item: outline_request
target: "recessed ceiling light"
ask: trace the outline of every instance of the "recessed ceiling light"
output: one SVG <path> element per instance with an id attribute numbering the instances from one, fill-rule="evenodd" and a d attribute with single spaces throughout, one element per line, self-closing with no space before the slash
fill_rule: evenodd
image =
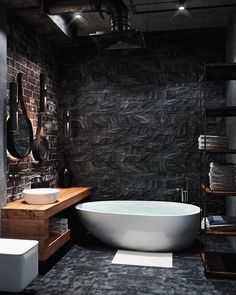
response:
<path id="1" fill-rule="evenodd" d="M 185 6 L 186 2 L 185 0 L 179 0 L 178 6 L 178 10 L 182 11 L 185 10 Z"/>
<path id="2" fill-rule="evenodd" d="M 83 16 L 79 13 L 75 13 L 77 14 L 74 14 L 74 18 L 77 19 L 81 19 L 82 17 Z"/>

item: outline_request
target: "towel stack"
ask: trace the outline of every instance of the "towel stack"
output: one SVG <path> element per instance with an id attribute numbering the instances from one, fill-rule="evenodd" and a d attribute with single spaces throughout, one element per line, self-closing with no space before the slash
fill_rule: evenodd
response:
<path id="1" fill-rule="evenodd" d="M 68 219 L 66 218 L 50 218 L 49 221 L 49 231 L 51 235 L 58 235 L 62 234 L 68 230 Z"/>
<path id="2" fill-rule="evenodd" d="M 224 165 L 220 165 L 214 162 L 211 162 L 210 165 L 209 181 L 211 190 L 232 191 L 236 191 L 236 165 L 232 163 L 225 163 Z"/>
<path id="3" fill-rule="evenodd" d="M 229 231 L 236 230 L 236 216 L 226 216 L 210 215 L 212 216 L 204 217 L 203 218 L 201 222 L 201 228 L 204 229 L 206 224 L 206 228 L 209 230 L 220 230 Z"/>
<path id="4" fill-rule="evenodd" d="M 199 150 L 207 150 L 211 151 L 215 150 L 220 151 L 228 150 L 229 148 L 229 138 L 225 136 L 220 136 L 204 135 L 200 135 L 198 139 L 198 146 Z"/>

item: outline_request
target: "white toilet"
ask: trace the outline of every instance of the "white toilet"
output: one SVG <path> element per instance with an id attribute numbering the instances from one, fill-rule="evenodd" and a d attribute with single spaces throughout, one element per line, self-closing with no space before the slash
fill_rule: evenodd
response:
<path id="1" fill-rule="evenodd" d="M 19 292 L 26 288 L 38 274 L 38 241 L 32 240 L 10 239 L 0 238 L 0 291 L 11 292 Z"/>

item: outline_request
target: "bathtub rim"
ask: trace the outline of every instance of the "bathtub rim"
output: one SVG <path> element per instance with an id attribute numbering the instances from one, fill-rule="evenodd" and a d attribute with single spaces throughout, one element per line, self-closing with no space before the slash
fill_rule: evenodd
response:
<path id="1" fill-rule="evenodd" d="M 79 211 L 88 212 L 99 214 L 105 214 L 129 216 L 133 216 L 152 217 L 184 217 L 196 215 L 201 213 L 201 208 L 195 205 L 186 203 L 167 201 L 161 201 L 133 200 L 107 200 L 105 201 L 93 201 L 80 203 L 75 206 L 75 209 Z M 196 209 L 196 211 L 194 212 L 175 215 L 177 214 L 172 214 L 166 215 L 168 214 L 162 215 L 157 215 L 159 214 L 154 215 L 144 214 L 126 213 L 114 212 L 108 212 L 96 211 L 95 209 L 83 208 L 82 205 L 85 205 L 93 203 L 102 203 L 100 202 L 109 203 L 114 203 L 127 202 L 144 203 L 149 202 L 167 204 L 177 204 L 185 206 L 189 206 Z"/>

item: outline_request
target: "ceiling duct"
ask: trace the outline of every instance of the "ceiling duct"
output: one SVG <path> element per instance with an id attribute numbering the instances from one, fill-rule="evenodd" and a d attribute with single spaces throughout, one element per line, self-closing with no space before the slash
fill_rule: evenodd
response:
<path id="1" fill-rule="evenodd" d="M 124 49 L 122 50 L 135 49 L 142 49 L 146 48 L 146 44 L 142 33 L 136 30 L 131 30 L 127 31 L 105 33 L 101 32 L 97 32 L 94 34 L 90 34 L 91 39 L 99 50 L 119 50 Z"/>
<path id="2" fill-rule="evenodd" d="M 126 31 L 131 29 L 130 24 L 130 19 L 129 10 L 122 0 L 53 0 L 51 1 L 44 1 L 44 8 L 46 12 L 51 15 L 57 15 L 79 13 L 98 12 L 104 20 L 103 12 L 109 15 L 111 20 L 111 31 L 113 32 Z"/>

